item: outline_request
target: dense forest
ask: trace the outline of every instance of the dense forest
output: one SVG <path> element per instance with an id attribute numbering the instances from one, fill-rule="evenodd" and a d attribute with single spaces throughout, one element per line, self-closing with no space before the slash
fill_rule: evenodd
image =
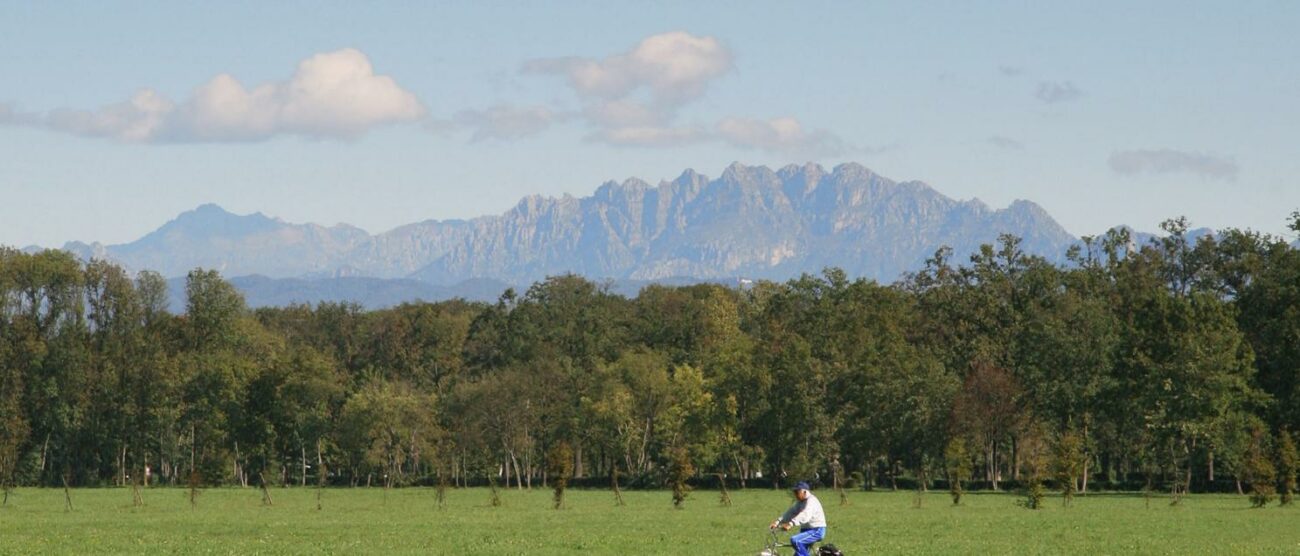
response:
<path id="1" fill-rule="evenodd" d="M 138 484 L 149 466 L 153 484 L 391 485 L 499 482 L 509 488 L 538 486 L 555 468 L 593 484 L 665 485 L 673 474 L 753 485 L 809 479 L 824 485 L 885 486 L 965 479 L 981 489 L 1046 481 L 1075 488 L 1269 488 L 1295 472 L 1291 432 L 1300 428 L 1300 252 L 1280 237 L 1234 229 L 1191 242 L 1183 219 L 1164 223 L 1165 236 L 1137 246 L 1123 229 L 1083 240 L 1062 265 L 1024 254 L 1010 235 L 966 258 L 941 249 L 917 272 L 889 285 L 850 278 L 835 268 L 782 283 L 646 287 L 633 299 L 579 276 L 556 276 L 490 303 L 412 303 L 374 312 L 338 303 L 248 310 L 240 294 L 215 271 L 195 270 L 187 277 L 184 314 L 168 313 L 165 279 L 149 271 L 133 276 L 103 260 L 83 264 L 67 252 L 0 250 L 0 480 L 5 486 Z"/>

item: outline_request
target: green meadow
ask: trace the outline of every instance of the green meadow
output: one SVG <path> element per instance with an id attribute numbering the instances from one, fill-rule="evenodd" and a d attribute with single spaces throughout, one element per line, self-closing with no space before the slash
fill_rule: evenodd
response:
<path id="1" fill-rule="evenodd" d="M 0 512 L 0 552 L 7 554 L 60 554 L 167 553 L 200 554 L 412 553 L 427 554 L 755 554 L 762 546 L 766 524 L 787 506 L 788 494 L 769 490 L 732 491 L 732 505 L 723 507 L 715 491 L 694 491 L 682 510 L 672 508 L 670 492 L 625 491 L 622 507 L 607 490 L 569 490 L 563 510 L 552 510 L 549 490 L 501 491 L 501 506 L 492 507 L 488 489 L 450 489 L 441 508 L 434 489 L 327 488 L 319 495 L 312 489 L 272 489 L 273 506 L 264 505 L 258 489 L 204 489 L 192 507 L 185 489 L 159 488 L 142 491 L 144 506 L 134 507 L 130 489 L 76 489 L 71 491 L 72 509 L 68 510 L 62 489 L 17 489 Z M 917 500 L 912 492 L 850 492 L 847 507 L 831 492 L 821 492 L 830 522 L 828 539 L 850 554 L 1300 554 L 1300 508 L 1251 509 L 1245 497 L 1230 495 L 1193 495 L 1172 507 L 1166 498 L 1097 493 L 1078 498 L 1069 509 L 1053 498 L 1039 511 L 1022 509 L 1015 494 L 972 494 L 955 508 L 945 493 L 933 492 Z"/>

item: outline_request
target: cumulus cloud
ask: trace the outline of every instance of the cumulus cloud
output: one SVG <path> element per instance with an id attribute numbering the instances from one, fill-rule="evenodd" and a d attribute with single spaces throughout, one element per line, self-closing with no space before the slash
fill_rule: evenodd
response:
<path id="1" fill-rule="evenodd" d="M 454 124 L 474 129 L 471 140 L 478 141 L 491 139 L 500 140 L 514 140 L 536 135 L 555 124 L 568 118 L 568 114 L 562 113 L 545 106 L 517 106 L 506 104 L 501 104 L 482 110 L 465 110 L 457 113 L 453 120 Z"/>
<path id="2" fill-rule="evenodd" d="M 797 119 L 790 117 L 781 117 L 767 120 L 735 117 L 724 118 L 717 125 L 717 131 L 720 138 L 734 146 L 778 152 L 832 156 L 840 155 L 852 149 L 841 138 L 825 130 L 807 130 Z"/>
<path id="3" fill-rule="evenodd" d="M 1083 91 L 1070 81 L 1052 82 L 1054 81 L 1044 81 L 1039 83 L 1035 96 L 1040 101 L 1051 104 L 1076 100 L 1083 96 Z"/>
<path id="4" fill-rule="evenodd" d="M 601 59 L 574 57 L 538 59 L 527 62 L 523 67 L 526 72 L 564 75 L 575 92 L 583 96 L 611 100 L 620 99 L 639 91 L 647 91 L 659 103 L 676 104 L 696 98 L 702 94 L 710 81 L 731 70 L 733 57 L 729 49 L 714 37 L 696 36 L 686 32 L 676 31 L 649 36 L 642 40 L 629 51 Z"/>
<path id="5" fill-rule="evenodd" d="M 991 145 L 1002 149 L 1013 150 L 1024 150 L 1024 144 L 1017 140 L 1002 136 L 992 136 L 987 139 L 987 142 Z"/>
<path id="6" fill-rule="evenodd" d="M 1203 178 L 1230 181 L 1235 180 L 1239 170 L 1237 163 L 1233 159 L 1209 154 L 1168 149 L 1136 150 L 1118 151 L 1109 156 L 1109 167 L 1117 174 L 1128 176 L 1146 174 L 1187 173 L 1197 175 Z"/>
<path id="7" fill-rule="evenodd" d="M 42 123 L 49 128 L 92 137 L 105 137 L 131 142 L 242 141 L 260 140 L 283 134 L 332 138 L 356 137 L 377 126 L 422 119 L 427 111 L 413 94 L 399 86 L 391 77 L 376 74 L 367 56 L 354 48 L 318 54 L 300 62 L 294 74 L 286 81 L 266 83 L 248 88 L 231 75 L 220 74 L 196 88 L 189 98 L 178 104 L 152 89 L 142 89 L 126 101 L 91 110 L 57 109 L 42 117 Z"/>
<path id="8" fill-rule="evenodd" d="M 679 109 L 701 97 L 712 82 L 732 70 L 733 56 L 730 50 L 716 37 L 694 35 L 680 30 L 648 36 L 625 52 L 601 58 L 570 57 L 537 59 L 525 63 L 522 72 L 562 76 L 581 104 L 581 118 L 594 129 L 587 139 L 621 146 L 665 146 L 708 139 L 713 134 L 707 129 L 676 124 Z"/>
<path id="9" fill-rule="evenodd" d="M 577 120 L 589 127 L 586 140 L 621 147 L 667 147 L 706 142 L 722 142 L 739 148 L 756 149 L 799 156 L 833 156 L 852 151 L 873 152 L 867 149 L 856 149 L 828 130 L 807 129 L 793 116 L 770 119 L 727 117 L 713 125 L 695 122 L 684 123 L 679 116 L 681 109 L 702 97 L 713 82 L 732 70 L 733 53 L 717 38 L 676 31 L 647 36 L 624 52 L 604 57 L 566 57 L 537 59 L 526 62 L 520 70 L 523 74 L 560 76 L 573 94 L 579 108 L 569 113 L 541 107 L 519 107 L 503 105 L 483 110 L 465 110 L 448 119 L 428 119 L 424 126 L 435 134 L 462 129 L 474 129 L 471 141 L 487 139 L 511 140 L 532 136 L 564 120 Z"/>
<path id="10" fill-rule="evenodd" d="M 45 117 L 45 125 L 54 129 L 91 137 L 109 137 L 127 141 L 147 141 L 158 137 L 168 125 L 169 118 L 176 110 L 175 104 L 154 90 L 144 89 L 134 94 L 129 100 L 102 107 L 93 111 L 62 109 L 52 111 Z"/>

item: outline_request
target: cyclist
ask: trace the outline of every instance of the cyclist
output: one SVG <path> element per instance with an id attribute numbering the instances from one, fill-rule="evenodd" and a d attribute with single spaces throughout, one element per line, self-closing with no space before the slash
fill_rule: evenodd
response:
<path id="1" fill-rule="evenodd" d="M 800 481 L 792 487 L 792 493 L 796 501 L 783 515 L 770 524 L 770 529 L 782 528 L 788 532 L 793 526 L 799 527 L 800 532 L 791 536 L 790 541 L 795 550 L 795 556 L 808 556 L 810 547 L 825 537 L 826 519 L 822 506 L 816 496 L 811 493 L 809 483 Z"/>

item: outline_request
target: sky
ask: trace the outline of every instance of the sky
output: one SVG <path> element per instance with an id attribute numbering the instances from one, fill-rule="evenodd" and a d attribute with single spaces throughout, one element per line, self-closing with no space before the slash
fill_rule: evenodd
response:
<path id="1" fill-rule="evenodd" d="M 1300 2 L 594 2 L 0 2 L 0 246 L 59 246 L 70 240 L 128 243 L 202 203 L 216 203 L 237 214 L 260 212 L 292 222 L 349 223 L 376 234 L 410 222 L 501 214 L 529 194 L 589 196 L 604 181 L 673 179 L 688 167 L 715 177 L 729 164 L 859 163 L 895 181 L 921 180 L 954 199 L 977 198 L 996 208 L 1024 198 L 1044 206 L 1070 233 L 1089 236 L 1121 224 L 1154 231 L 1163 219 L 1186 215 L 1194 226 L 1248 228 L 1282 235 L 1290 213 L 1300 208 Z"/>

